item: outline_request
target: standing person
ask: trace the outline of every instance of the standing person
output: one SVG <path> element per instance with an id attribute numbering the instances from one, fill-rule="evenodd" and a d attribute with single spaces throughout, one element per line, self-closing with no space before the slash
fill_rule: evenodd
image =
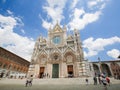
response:
<path id="1" fill-rule="evenodd" d="M 86 85 L 88 85 L 88 78 L 86 78 L 85 81 L 86 81 Z"/>
<path id="2" fill-rule="evenodd" d="M 94 81 L 94 85 L 97 85 L 97 77 L 95 75 L 93 79 Z"/>
<path id="3" fill-rule="evenodd" d="M 98 80 L 100 85 L 102 82 L 102 77 L 99 75 Z"/>
<path id="4" fill-rule="evenodd" d="M 109 86 L 110 86 L 110 78 L 108 77 L 106 77 L 106 80 Z"/>

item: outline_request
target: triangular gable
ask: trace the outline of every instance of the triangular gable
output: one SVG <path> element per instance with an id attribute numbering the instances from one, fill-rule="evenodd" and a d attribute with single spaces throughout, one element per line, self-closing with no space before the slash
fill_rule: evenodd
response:
<path id="1" fill-rule="evenodd" d="M 46 53 L 45 49 L 42 49 L 40 53 L 42 56 L 42 54 L 47 55 L 47 51 Z"/>
<path id="2" fill-rule="evenodd" d="M 55 46 L 52 50 L 51 52 L 54 53 L 61 53 L 61 51 Z"/>
<path id="3" fill-rule="evenodd" d="M 72 40 L 73 38 L 73 36 L 71 35 L 67 37 L 67 40 Z"/>
<path id="4" fill-rule="evenodd" d="M 72 52 L 75 53 L 75 52 L 71 47 L 67 47 L 64 52 L 64 53 L 68 52 Z"/>
<path id="5" fill-rule="evenodd" d="M 59 25 L 57 23 L 53 29 L 53 32 L 62 32 L 63 31 Z"/>

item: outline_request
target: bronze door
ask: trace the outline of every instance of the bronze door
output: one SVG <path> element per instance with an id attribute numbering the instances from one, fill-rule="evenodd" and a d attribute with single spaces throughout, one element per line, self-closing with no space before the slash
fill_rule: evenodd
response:
<path id="1" fill-rule="evenodd" d="M 39 73 L 40 76 L 38 77 L 43 78 L 44 74 L 44 71 L 45 67 L 40 67 L 40 75 Z"/>
<path id="2" fill-rule="evenodd" d="M 67 68 L 68 73 L 68 77 L 73 77 L 73 65 L 68 65 Z"/>
<path id="3" fill-rule="evenodd" d="M 52 78 L 59 78 L 59 64 L 53 64 L 52 74 Z"/>

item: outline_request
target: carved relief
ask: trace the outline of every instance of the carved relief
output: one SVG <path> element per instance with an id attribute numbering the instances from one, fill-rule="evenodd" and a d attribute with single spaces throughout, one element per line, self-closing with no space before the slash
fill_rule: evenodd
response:
<path id="1" fill-rule="evenodd" d="M 41 64 L 46 64 L 47 60 L 47 58 L 41 58 Z"/>
<path id="2" fill-rule="evenodd" d="M 70 55 L 69 55 L 65 58 L 67 59 L 67 63 L 72 63 L 73 61 L 73 57 Z"/>
<path id="3" fill-rule="evenodd" d="M 47 56 L 43 54 L 38 57 L 39 64 L 46 64 L 47 62 Z"/>

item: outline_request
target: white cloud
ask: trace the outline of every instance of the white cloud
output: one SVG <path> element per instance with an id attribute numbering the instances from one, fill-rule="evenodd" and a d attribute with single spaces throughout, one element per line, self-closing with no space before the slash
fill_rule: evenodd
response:
<path id="1" fill-rule="evenodd" d="M 43 22 L 42 25 L 46 30 L 49 30 L 50 27 L 52 27 L 52 24 L 44 20 L 41 21 Z"/>
<path id="2" fill-rule="evenodd" d="M 120 54 L 120 51 L 116 49 L 113 49 L 109 51 L 108 50 L 107 55 L 115 59 L 117 59 Z"/>
<path id="3" fill-rule="evenodd" d="M 87 3 L 88 8 L 93 9 L 94 8 L 103 9 L 108 1 L 109 0 L 89 0 Z"/>
<path id="4" fill-rule="evenodd" d="M 74 30 L 75 27 L 77 30 L 81 30 L 85 28 L 87 25 L 96 21 L 100 18 L 100 15 L 102 15 L 102 11 L 105 7 L 108 0 L 90 0 L 86 1 L 82 0 L 84 1 L 80 1 L 85 3 L 82 5 L 81 3 L 81 7 L 78 7 L 74 8 L 71 14 L 69 15 L 71 19 L 69 23 L 68 22 L 69 29 Z M 75 4 L 77 6 L 78 0 L 75 0 L 75 2 L 73 2 L 73 6 L 75 7 Z M 83 5 L 86 4 L 87 6 Z M 82 14 L 81 12 L 82 10 Z"/>
<path id="5" fill-rule="evenodd" d="M 96 5 L 97 5 L 97 0 L 95 1 L 89 1 L 88 3 L 88 7 L 92 7 Z"/>
<path id="6" fill-rule="evenodd" d="M 9 10 L 7 10 L 8 14 L 12 15 L 14 13 Z"/>
<path id="7" fill-rule="evenodd" d="M 6 16 L 0 15 L 0 46 L 1 46 L 7 49 L 20 56 L 24 58 L 25 58 L 25 59 L 30 61 L 32 50 L 34 46 L 34 42 L 33 40 L 26 37 L 21 36 L 14 32 L 14 28 L 17 27 L 15 26 L 20 24 L 18 23 L 22 24 L 19 22 L 23 22 L 19 19 L 21 18 L 10 16 Z"/>
<path id="8" fill-rule="evenodd" d="M 74 30 L 74 28 L 78 29 L 79 30 L 84 29 L 87 25 L 96 21 L 100 18 L 100 15 L 102 15 L 102 9 L 105 7 L 108 0 L 90 0 L 86 1 L 82 0 L 74 0 L 70 1 L 64 0 L 47 0 L 47 3 L 43 6 L 43 10 L 46 12 L 47 16 L 46 17 L 48 18 L 43 19 L 41 16 L 41 18 L 43 22 L 42 26 L 46 29 L 46 25 L 44 24 L 50 24 L 55 25 L 58 20 L 59 24 L 63 19 L 68 18 L 69 22 L 67 23 L 66 23 L 69 29 Z M 69 12 L 70 13 L 68 17 L 65 15 Z M 66 4 L 66 8 L 65 6 Z M 71 5 L 68 5 L 69 4 Z M 48 29 L 48 26 L 47 27 Z"/>
<path id="9" fill-rule="evenodd" d="M 88 25 L 90 23 L 94 22 L 100 18 L 98 17 L 102 14 L 100 13 L 102 12 L 98 11 L 94 13 L 86 13 L 83 9 L 79 9 L 77 7 L 74 11 L 73 16 L 72 14 L 73 18 L 69 24 L 68 25 L 72 31 L 73 29 L 74 31 L 74 27 L 75 28 L 79 30 L 84 29 L 86 25 Z"/>
<path id="10" fill-rule="evenodd" d="M 74 8 L 77 4 L 79 0 L 73 0 L 72 3 L 71 8 Z"/>
<path id="11" fill-rule="evenodd" d="M 13 31 L 14 26 L 18 25 L 18 22 L 17 24 L 16 19 L 10 16 L 6 16 L 8 17 L 0 15 L 0 30 L 3 31 L 4 30 Z"/>
<path id="12" fill-rule="evenodd" d="M 51 23 L 51 24 L 55 25 L 58 20 L 60 23 L 63 18 L 64 20 L 63 12 L 64 6 L 65 8 L 66 0 L 60 0 L 62 1 L 56 0 L 47 0 L 47 5 L 45 6 L 43 6 L 43 11 L 44 9 L 47 13 L 47 15 L 49 18 L 46 18 L 49 19 L 50 18 L 52 20 Z M 48 23 L 50 23 L 45 20 L 43 20 L 43 23 Z M 45 29 L 46 27 L 43 26 Z M 45 24 L 43 24 L 41 24 L 43 25 Z"/>
<path id="13" fill-rule="evenodd" d="M 25 34 L 25 30 L 21 29 L 21 31 L 24 35 Z"/>
<path id="14" fill-rule="evenodd" d="M 114 36 L 116 37 L 112 37 L 107 39 L 99 38 L 95 40 L 94 39 L 93 37 L 87 39 L 83 41 L 83 47 L 87 49 L 88 51 L 89 52 L 85 52 L 85 56 L 88 57 L 90 57 L 96 55 L 101 51 L 103 51 L 105 47 L 116 43 L 120 43 L 120 37 Z"/>

